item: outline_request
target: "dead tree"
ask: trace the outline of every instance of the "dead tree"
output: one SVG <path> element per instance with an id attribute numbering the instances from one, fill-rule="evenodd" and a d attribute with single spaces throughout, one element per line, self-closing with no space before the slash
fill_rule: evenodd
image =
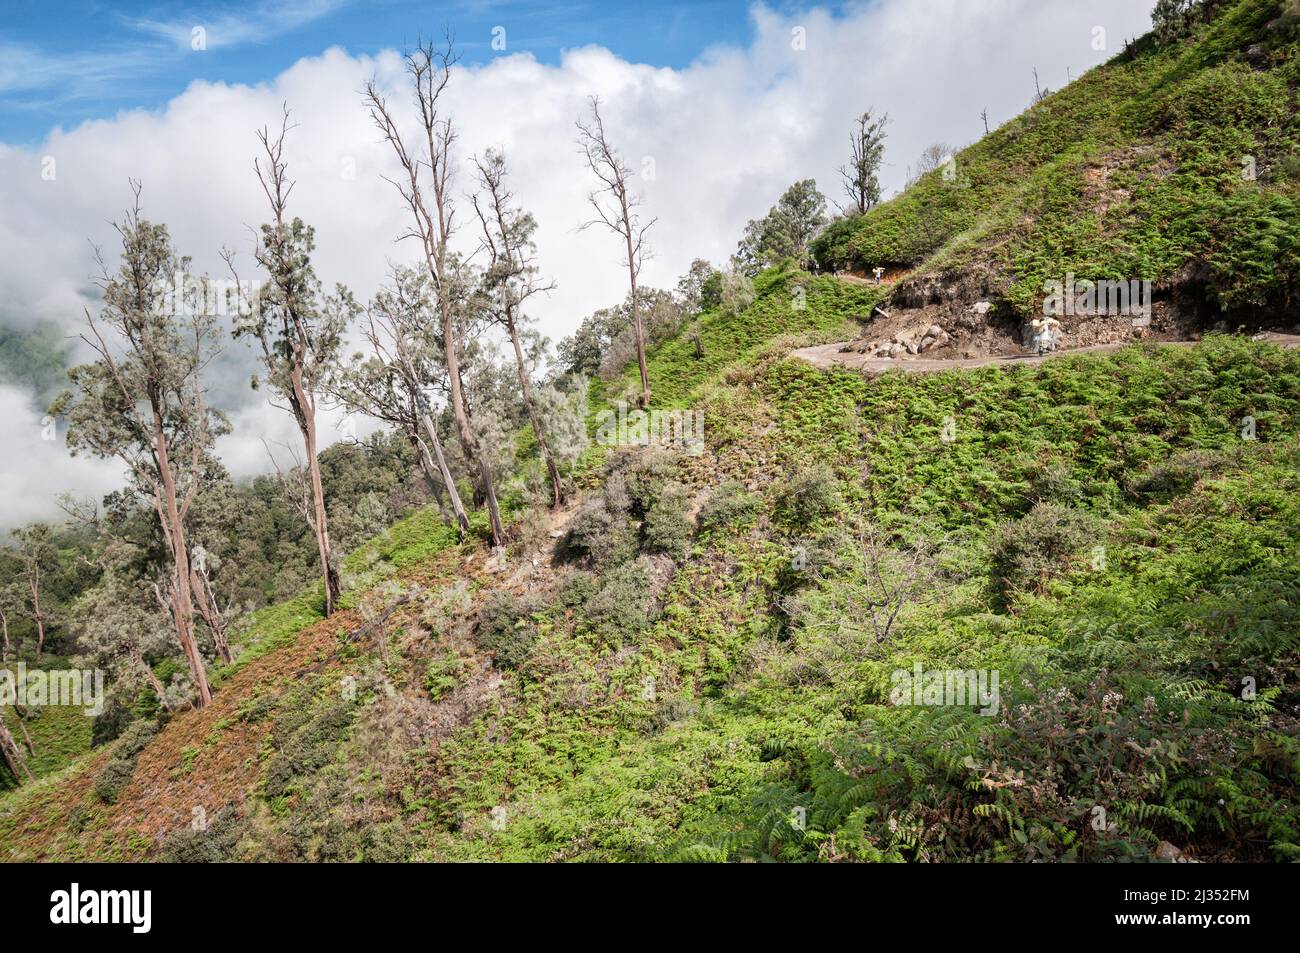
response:
<path id="1" fill-rule="evenodd" d="M 442 48 L 424 40 L 404 56 L 407 73 L 411 81 L 421 134 L 416 149 L 407 148 L 392 110 L 373 79 L 366 84 L 364 96 L 372 121 L 394 151 L 404 173 L 399 179 L 390 179 L 413 217 L 414 226 L 400 237 L 419 241 L 428 271 L 433 281 L 441 326 L 449 391 L 449 401 L 465 456 L 478 465 L 479 491 L 487 508 L 493 545 L 504 543 L 504 528 L 499 510 L 491 464 L 474 431 L 461 375 L 461 341 L 456 302 L 453 298 L 449 243 L 454 229 L 454 205 L 451 192 L 453 178 L 452 149 L 457 138 L 453 118 L 443 113 L 441 101 L 457 61 L 450 37 Z"/>
<path id="2" fill-rule="evenodd" d="M 630 304 L 641 383 L 640 408 L 647 408 L 651 399 L 643 324 L 639 307 L 639 275 L 644 262 L 650 255 L 645 243 L 645 235 L 658 219 L 652 219 L 642 226 L 638 210 L 642 200 L 630 191 L 629 183 L 632 173 L 608 139 L 599 110 L 599 98 L 594 96 L 590 100 L 591 118 L 577 121 L 580 149 L 588 167 L 600 182 L 599 188 L 589 194 L 589 201 L 596 213 L 596 218 L 581 224 L 581 229 L 602 225 L 618 236 L 624 247 L 623 259 L 628 272 L 630 291 Z"/>
<path id="3" fill-rule="evenodd" d="M 489 258 L 484 282 L 493 319 L 505 329 L 512 343 L 523 401 L 551 483 L 553 506 L 561 505 L 564 494 L 558 467 L 537 409 L 520 335 L 524 304 L 533 296 L 554 290 L 555 282 L 542 282 L 537 277 L 532 236 L 537 225 L 531 214 L 513 205 L 514 196 L 506 184 L 507 169 L 504 157 L 499 151 L 489 150 L 483 159 L 474 159 L 483 193 L 472 198 L 482 229 L 481 246 Z"/>
<path id="4" fill-rule="evenodd" d="M 294 183 L 288 180 L 283 147 L 290 127 L 287 107 L 277 136 L 273 140 L 266 126 L 256 133 L 265 157 L 254 160 L 254 170 L 270 207 L 272 222 L 263 226 L 254 254 L 258 264 L 269 275 L 269 287 L 258 299 L 241 308 L 241 318 L 236 325 L 236 336 L 251 335 L 259 341 L 270 387 L 282 398 L 295 420 L 304 445 L 305 467 L 311 490 L 311 505 L 304 514 L 316 540 L 324 587 L 326 616 L 335 612 L 340 594 L 340 579 L 334 561 L 318 455 L 317 400 L 333 370 L 348 317 L 349 300 L 343 291 L 337 298 L 322 300 L 310 257 L 314 247 L 314 231 L 298 218 L 288 219 L 287 205 Z M 234 274 L 232 255 L 226 252 L 226 261 Z M 235 273 L 237 289 L 242 287 Z"/>

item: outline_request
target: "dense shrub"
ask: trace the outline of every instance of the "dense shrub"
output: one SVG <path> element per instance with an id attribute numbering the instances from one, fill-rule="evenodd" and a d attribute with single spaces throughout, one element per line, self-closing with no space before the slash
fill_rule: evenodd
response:
<path id="1" fill-rule="evenodd" d="M 572 556 L 589 558 L 594 565 L 599 566 L 622 563 L 636 554 L 637 542 L 636 535 L 632 527 L 625 493 L 617 495 L 615 488 L 607 486 L 605 490 L 593 494 L 582 502 L 570 523 L 565 541 L 567 552 Z"/>
<path id="2" fill-rule="evenodd" d="M 139 754 L 159 730 L 158 722 L 149 720 L 140 720 L 131 724 L 120 736 L 112 757 L 95 781 L 93 787 L 96 797 L 104 803 L 115 803 L 119 794 L 131 781 Z"/>
<path id="3" fill-rule="evenodd" d="M 665 554 L 679 560 L 686 556 L 692 529 L 692 521 L 689 516 L 690 498 L 687 489 L 679 484 L 669 484 L 663 488 L 659 496 L 648 508 L 642 529 L 645 548 L 648 552 Z"/>
<path id="4" fill-rule="evenodd" d="M 726 481 L 717 487 L 702 506 L 698 519 L 702 530 L 714 530 L 747 522 L 757 513 L 760 501 L 758 496 L 747 491 L 745 485 L 736 481 Z"/>
<path id="5" fill-rule="evenodd" d="M 244 831 L 244 826 L 235 809 L 229 805 L 218 812 L 199 830 L 189 825 L 170 834 L 164 842 L 158 858 L 162 863 L 218 863 L 236 860 L 237 845 Z"/>
<path id="6" fill-rule="evenodd" d="M 479 648 L 494 655 L 498 668 L 517 669 L 526 662 L 538 635 L 532 616 L 538 607 L 530 600 L 518 598 L 506 592 L 491 593 L 480 611 L 475 631 L 474 639 Z"/>
<path id="7" fill-rule="evenodd" d="M 587 603 L 582 613 L 584 623 L 604 636 L 615 638 L 633 635 L 644 628 L 652 620 L 653 610 L 655 567 L 649 559 L 643 557 L 610 569 L 602 578 L 600 590 Z"/>
<path id="8" fill-rule="evenodd" d="M 991 533 L 990 548 L 994 581 L 1004 594 L 1012 590 L 1040 588 L 1046 580 L 1067 570 L 1072 557 L 1101 542 L 1099 520 L 1087 513 L 1051 503 L 1038 503 L 1022 518 L 1001 524 Z"/>
<path id="9" fill-rule="evenodd" d="M 287 712 L 272 730 L 272 740 L 275 751 L 264 768 L 261 793 L 269 801 L 291 794 L 303 780 L 327 765 L 355 715 L 356 704 L 344 698 L 335 698 Z"/>
<path id="10" fill-rule="evenodd" d="M 1170 497 L 1186 492 L 1203 476 L 1212 475 L 1220 470 L 1226 461 L 1223 455 L 1212 451 L 1194 449 L 1177 453 L 1170 457 L 1154 461 L 1126 482 L 1126 488 L 1132 495 L 1143 496 Z"/>
<path id="11" fill-rule="evenodd" d="M 805 526 L 832 515 L 840 508 L 842 501 L 834 473 L 827 464 L 819 463 L 798 471 L 777 488 L 774 511 L 778 519 L 792 526 Z"/>

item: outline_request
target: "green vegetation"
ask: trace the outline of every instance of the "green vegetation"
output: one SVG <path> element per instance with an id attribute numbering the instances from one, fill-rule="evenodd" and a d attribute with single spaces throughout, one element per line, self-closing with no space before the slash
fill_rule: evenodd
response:
<path id="1" fill-rule="evenodd" d="M 979 266 L 992 270 L 1002 298 L 1020 315 L 1036 313 L 1045 280 L 1062 280 L 1068 271 L 1090 279 L 1171 281 L 1190 269 L 1222 308 L 1290 305 L 1300 290 L 1300 184 L 1291 158 L 1300 150 L 1300 98 L 1297 94 L 1300 31 L 1280 0 L 1243 0 L 1213 5 L 1218 15 L 1189 24 L 1191 39 L 1162 42 L 1150 35 L 956 155 L 956 175 L 930 172 L 898 198 L 863 215 L 834 222 L 814 243 L 814 252 L 823 267 L 904 266 L 938 274 L 954 274 Z"/>
<path id="2" fill-rule="evenodd" d="M 789 357 L 791 348 L 845 338 L 886 291 L 784 265 L 757 274 L 747 306 L 729 308 L 713 272 L 698 268 L 700 312 L 651 342 L 648 367 L 655 407 L 704 411 L 704 452 L 592 446 L 567 475 L 577 488 L 566 509 L 532 505 L 524 489 L 510 494 L 508 545 L 489 548 L 481 514 L 465 541 L 428 505 L 355 548 L 343 567 L 343 614 L 323 625 L 320 584 L 244 617 L 232 634 L 238 660 L 217 673 L 211 708 L 133 725 L 104 755 L 0 798 L 0 841 L 9 857 L 191 860 L 822 861 L 1149 861 L 1178 850 L 1206 862 L 1300 858 L 1300 753 L 1294 731 L 1300 680 L 1300 351 L 1212 332 L 1194 346 L 1134 344 L 1116 353 L 930 374 L 825 372 Z M 826 263 L 1003 269 L 1006 301 L 1026 309 L 1038 282 L 1055 271 L 1166 278 L 1195 263 L 1222 305 L 1281 305 L 1294 294 L 1295 180 L 1281 154 L 1295 145 L 1295 40 L 1269 1 L 1236 0 L 1145 40 L 960 155 L 956 180 L 928 174 L 899 199 L 829 228 L 817 246 Z M 586 427 L 641 389 L 635 363 L 589 385 Z M 570 350 L 586 369 L 600 368 L 612 337 L 596 326 Z M 1228 158 L 1248 148 L 1259 162 L 1260 179 L 1248 184 Z M 130 796 L 140 758 L 156 766 L 148 798 Z M 186 814 L 202 785 L 209 824 L 191 829 Z M 168 809 L 181 818 L 160 848 L 151 836 Z"/>

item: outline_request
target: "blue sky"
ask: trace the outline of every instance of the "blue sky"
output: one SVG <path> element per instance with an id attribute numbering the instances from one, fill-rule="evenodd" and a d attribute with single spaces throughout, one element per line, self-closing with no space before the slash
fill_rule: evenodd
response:
<path id="1" fill-rule="evenodd" d="M 708 47 L 720 43 L 743 45 L 753 32 L 748 0 L 599 0 L 559 0 L 553 3 L 404 0 L 155 0 L 108 3 L 97 0 L 4 0 L 0 5 L 0 142 L 34 144 L 55 126 L 70 127 L 85 119 L 108 118 L 127 107 L 160 107 L 196 78 L 237 84 L 267 81 L 299 59 L 338 44 L 355 55 L 401 46 L 422 31 L 439 33 L 450 26 L 466 62 L 480 62 L 499 54 L 491 46 L 494 27 L 505 27 L 506 52 L 528 51 L 547 64 L 557 62 L 562 50 L 592 44 L 605 46 L 625 60 L 678 68 L 689 63 Z M 197 52 L 191 49 L 194 26 L 205 28 L 207 49 Z M 767 7 L 779 12 L 793 5 L 769 0 Z"/>

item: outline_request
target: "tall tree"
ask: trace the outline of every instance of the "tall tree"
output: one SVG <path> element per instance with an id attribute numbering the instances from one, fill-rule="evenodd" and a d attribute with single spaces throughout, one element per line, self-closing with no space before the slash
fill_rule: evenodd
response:
<path id="1" fill-rule="evenodd" d="M 537 224 L 531 214 L 514 205 L 514 196 L 506 182 L 508 172 L 503 153 L 489 149 L 483 159 L 474 159 L 482 192 L 472 200 L 482 228 L 482 247 L 489 260 L 484 275 L 484 287 L 492 319 L 506 330 L 512 343 L 523 402 L 550 479 L 553 505 L 560 505 L 564 494 L 558 467 L 537 408 L 520 334 L 521 327 L 527 320 L 523 307 L 533 295 L 549 292 L 555 287 L 554 283 L 539 280 L 533 236 Z"/>
<path id="2" fill-rule="evenodd" d="M 331 545 L 318 453 L 317 403 L 338 363 L 342 334 L 358 309 L 346 289 L 339 287 L 331 297 L 323 294 L 311 261 L 315 231 L 298 217 L 288 218 L 287 205 L 294 183 L 288 179 L 284 147 L 290 127 L 287 107 L 279 131 L 273 138 L 267 126 L 256 132 L 265 156 L 255 159 L 254 168 L 270 208 L 272 221 L 264 225 L 253 255 L 269 278 L 258 299 L 240 307 L 235 329 L 235 337 L 250 336 L 258 342 L 269 388 L 283 403 L 275 404 L 291 412 L 303 440 L 305 472 L 310 489 L 310 503 L 304 514 L 316 540 L 325 594 L 325 615 L 335 612 L 340 594 L 340 579 Z M 227 253 L 227 261 L 234 273 L 233 256 Z M 236 274 L 236 287 L 243 287 Z"/>
<path id="3" fill-rule="evenodd" d="M 0 661 L 8 661 L 12 653 L 13 649 L 10 638 L 9 627 L 10 614 L 16 606 L 21 605 L 21 596 L 15 581 L 9 580 L 0 584 L 0 636 L 2 636 Z"/>
<path id="4" fill-rule="evenodd" d="M 486 453 L 482 452 L 472 423 L 461 371 L 461 301 L 457 300 L 453 257 L 449 245 L 454 229 L 454 204 L 452 194 L 454 173 L 452 152 L 457 136 L 452 118 L 444 113 L 441 101 L 458 60 L 449 38 L 441 49 L 432 42 L 417 41 L 416 49 L 404 55 L 406 71 L 412 85 L 420 132 L 416 148 L 409 148 L 401 134 L 395 115 L 373 79 L 367 83 L 364 96 L 373 123 L 394 150 L 404 175 L 392 182 L 412 215 L 414 226 L 402 236 L 418 239 L 433 283 L 440 321 L 451 408 L 465 456 L 478 464 L 478 491 L 487 507 L 493 545 L 504 542 L 504 529 L 495 490 L 493 469 Z"/>
<path id="5" fill-rule="evenodd" d="M 888 115 L 873 118 L 871 110 L 867 110 L 856 119 L 855 127 L 850 137 L 851 152 L 849 164 L 840 168 L 840 173 L 849 202 L 847 207 L 840 207 L 849 214 L 863 214 L 881 201 L 881 187 L 879 181 L 879 171 L 883 161 Z"/>
<path id="6" fill-rule="evenodd" d="M 146 221 L 140 214 L 140 186 L 133 182 L 135 204 L 116 228 L 122 243 L 122 263 L 115 276 L 102 269 L 103 308 L 98 321 L 86 313 L 90 334 L 81 336 L 98 358 L 69 372 L 74 388 L 58 397 L 50 412 L 67 414 L 69 450 L 119 459 L 126 464 L 138 490 L 153 501 L 169 563 L 169 576 L 159 591 L 188 664 L 200 708 L 211 700 L 211 691 L 195 633 L 195 597 L 186 529 L 190 509 L 205 483 L 213 440 L 228 428 L 223 415 L 207 407 L 201 374 L 217 349 L 215 320 L 198 301 L 208 295 L 187 276 L 188 259 L 180 258 L 172 246 L 166 227 Z M 183 301 L 174 300 L 169 289 L 186 287 Z"/>
<path id="7" fill-rule="evenodd" d="M 645 243 L 645 235 L 658 219 L 652 219 L 643 225 L 638 210 L 643 201 L 630 190 L 631 172 L 620 155 L 610 143 L 599 110 L 599 98 L 594 96 L 589 101 L 590 119 L 578 121 L 579 145 L 587 165 L 601 185 L 588 196 L 597 217 L 584 223 L 582 229 L 601 224 L 617 235 L 623 243 L 623 255 L 629 278 L 631 315 L 642 388 L 639 406 L 646 408 L 651 400 L 643 325 L 639 306 L 638 285 L 641 269 L 650 252 Z"/>
<path id="8" fill-rule="evenodd" d="M 431 278 L 426 271 L 395 267 L 392 286 L 377 293 L 361 330 L 371 347 L 371 355 L 357 355 L 345 368 L 335 384 L 334 394 L 341 402 L 353 410 L 400 427 L 408 433 L 419 451 L 420 463 L 431 483 L 444 489 L 461 535 L 469 533 L 470 524 L 446 457 L 430 399 L 431 392 L 446 382 L 445 365 L 437 359 L 443 347 L 434 333 L 436 309 L 430 289 Z"/>
<path id="9" fill-rule="evenodd" d="M 35 523 L 14 531 L 13 535 L 17 541 L 25 600 L 37 633 L 35 658 L 40 659 L 43 653 L 47 625 L 50 620 L 48 601 L 42 602 L 47 576 L 58 567 L 58 554 L 53 542 L 50 525 L 43 523 Z"/>
<path id="10" fill-rule="evenodd" d="M 818 190 L 814 179 L 807 179 L 791 184 L 764 218 L 750 221 L 746 226 L 744 235 L 733 258 L 733 264 L 747 274 L 755 274 L 760 270 L 786 259 L 794 259 L 801 267 L 808 261 L 812 239 L 826 223 L 826 200 Z"/>

